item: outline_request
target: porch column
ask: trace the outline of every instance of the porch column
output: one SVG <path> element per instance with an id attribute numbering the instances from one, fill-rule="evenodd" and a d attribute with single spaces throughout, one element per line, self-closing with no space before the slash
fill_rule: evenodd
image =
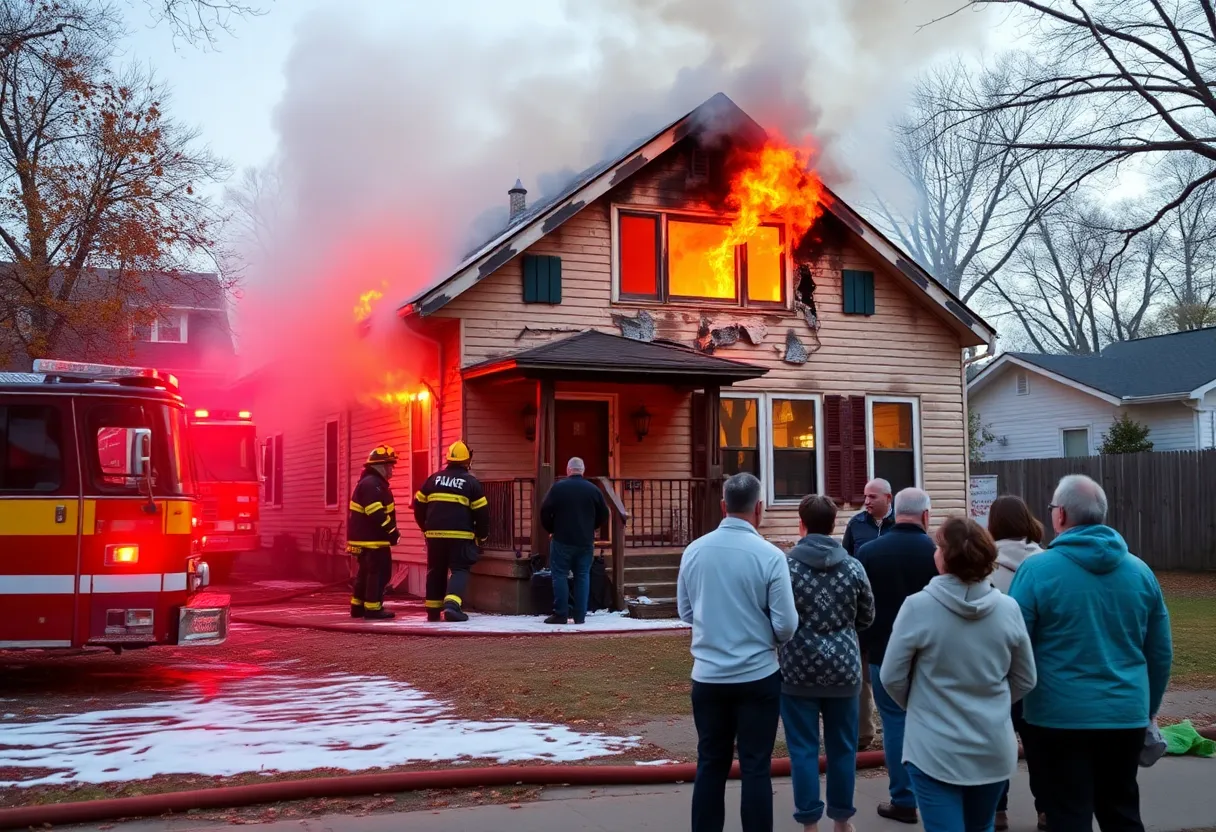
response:
<path id="1" fill-rule="evenodd" d="M 721 519 L 722 467 L 720 440 L 720 386 L 705 386 L 705 411 L 704 416 L 706 420 L 705 465 L 707 488 L 703 517 L 701 518 L 702 534 L 716 528 Z"/>
<path id="2" fill-rule="evenodd" d="M 532 549 L 547 559 L 549 552 L 548 535 L 541 523 L 541 506 L 544 498 L 554 481 L 554 460 L 556 451 L 555 392 L 555 381 L 545 378 L 538 383 L 537 420 L 535 442 L 536 481 L 532 511 Z"/>

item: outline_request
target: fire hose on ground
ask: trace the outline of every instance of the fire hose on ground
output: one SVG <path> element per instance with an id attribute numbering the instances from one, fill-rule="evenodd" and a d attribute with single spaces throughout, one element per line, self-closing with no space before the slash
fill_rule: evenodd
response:
<path id="1" fill-rule="evenodd" d="M 172 812 L 239 807 L 305 799 L 347 797 L 427 790 L 484 788 L 520 785 L 533 786 L 631 786 L 686 783 L 695 779 L 696 764 L 683 764 L 612 766 L 581 765 L 499 766 L 354 775 L 283 781 L 244 786 L 224 787 L 125 798 L 0 809 L 0 829 L 8 829 L 157 816 Z M 858 770 L 881 768 L 885 763 L 883 750 L 857 753 Z M 790 775 L 790 759 L 773 759 L 772 773 L 776 778 Z M 1216 725 L 1199 731 L 1205 738 L 1216 739 Z M 731 778 L 739 778 L 738 763 L 732 767 Z M 826 758 L 820 757 L 820 771 L 826 770 Z"/>

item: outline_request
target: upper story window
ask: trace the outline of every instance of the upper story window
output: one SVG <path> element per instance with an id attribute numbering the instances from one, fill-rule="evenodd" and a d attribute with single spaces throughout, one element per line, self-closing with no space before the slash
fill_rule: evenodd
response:
<path id="1" fill-rule="evenodd" d="M 766 307 L 786 306 L 786 267 L 785 230 L 781 224 L 764 224 L 742 245 L 724 248 L 730 223 L 694 215 L 621 209 L 617 217 L 616 256 L 619 299 L 661 302 L 709 302 Z M 712 260 L 719 257 L 722 266 L 716 269 Z"/>
<path id="2" fill-rule="evenodd" d="M 164 312 L 149 324 L 136 324 L 133 328 L 133 339 L 140 341 L 170 343 L 187 343 L 187 313 L 183 311 L 170 310 Z"/>

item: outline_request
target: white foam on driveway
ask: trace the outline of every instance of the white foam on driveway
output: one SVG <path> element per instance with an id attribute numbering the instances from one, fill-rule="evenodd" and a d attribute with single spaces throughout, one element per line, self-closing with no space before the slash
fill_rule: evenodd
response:
<path id="1" fill-rule="evenodd" d="M 453 707 L 408 685 L 385 678 L 335 674 L 312 678 L 272 674 L 242 678 L 205 696 L 196 684 L 182 694 L 135 706 L 52 717 L 33 722 L 15 722 L 6 714 L 0 725 L 0 787 L 128 781 L 168 774 L 227 776 L 251 772 L 288 772 L 327 768 L 354 771 L 415 763 L 456 763 L 484 758 L 498 763 L 571 762 L 615 755 L 638 745 L 640 738 L 578 732 L 562 725 L 501 720 L 467 720 L 456 716 Z"/>
<path id="2" fill-rule="evenodd" d="M 690 629 L 689 625 L 678 619 L 634 619 L 625 612 L 602 611 L 588 614 L 584 624 L 549 625 L 544 623 L 544 616 L 503 615 L 469 612 L 468 622 L 427 622 L 422 604 L 394 604 L 387 601 L 386 608 L 393 609 L 398 617 L 387 620 L 363 620 L 350 618 L 348 606 L 338 607 L 315 605 L 254 607 L 234 612 L 238 619 L 243 615 L 259 618 L 297 616 L 328 625 L 346 623 L 407 634 L 462 633 L 470 632 L 488 635 L 519 635 L 601 633 L 625 633 Z"/>
<path id="3" fill-rule="evenodd" d="M 254 582 L 255 586 L 266 589 L 287 591 L 298 590 L 305 590 L 315 588 L 322 588 L 323 584 L 313 581 L 268 580 L 263 580 Z"/>

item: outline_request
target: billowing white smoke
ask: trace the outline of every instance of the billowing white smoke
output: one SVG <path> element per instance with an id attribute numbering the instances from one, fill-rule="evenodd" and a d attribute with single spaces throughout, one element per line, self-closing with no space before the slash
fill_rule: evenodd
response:
<path id="1" fill-rule="evenodd" d="M 973 13 L 959 14 L 918 32 L 918 26 L 957 8 L 961 0 L 571 0 L 543 22 L 523 20 L 490 36 L 473 25 L 424 24 L 416 14 L 396 29 L 374 31 L 356 18 L 357 4 L 312 17 L 302 25 L 286 68 L 287 88 L 274 116 L 280 139 L 277 155 L 263 175 L 275 185 L 259 202 L 260 245 L 247 247 L 249 266 L 237 321 L 244 353 L 251 366 L 290 357 L 311 402 L 343 399 L 375 382 L 365 374 L 384 369 L 368 357 L 400 336 L 392 318 L 397 304 L 456 260 L 460 251 L 502 227 L 506 220 L 507 188 L 520 176 L 533 203 L 559 188 L 572 174 L 678 117 L 716 92 L 725 92 L 764 125 L 821 148 L 820 169 L 833 185 L 882 166 L 882 126 L 917 69 L 940 54 L 980 40 L 989 18 Z M 354 334 L 352 311 L 361 291 L 383 290 L 370 339 L 359 341 Z M 408 365 L 411 348 L 405 347 L 392 360 Z"/>

